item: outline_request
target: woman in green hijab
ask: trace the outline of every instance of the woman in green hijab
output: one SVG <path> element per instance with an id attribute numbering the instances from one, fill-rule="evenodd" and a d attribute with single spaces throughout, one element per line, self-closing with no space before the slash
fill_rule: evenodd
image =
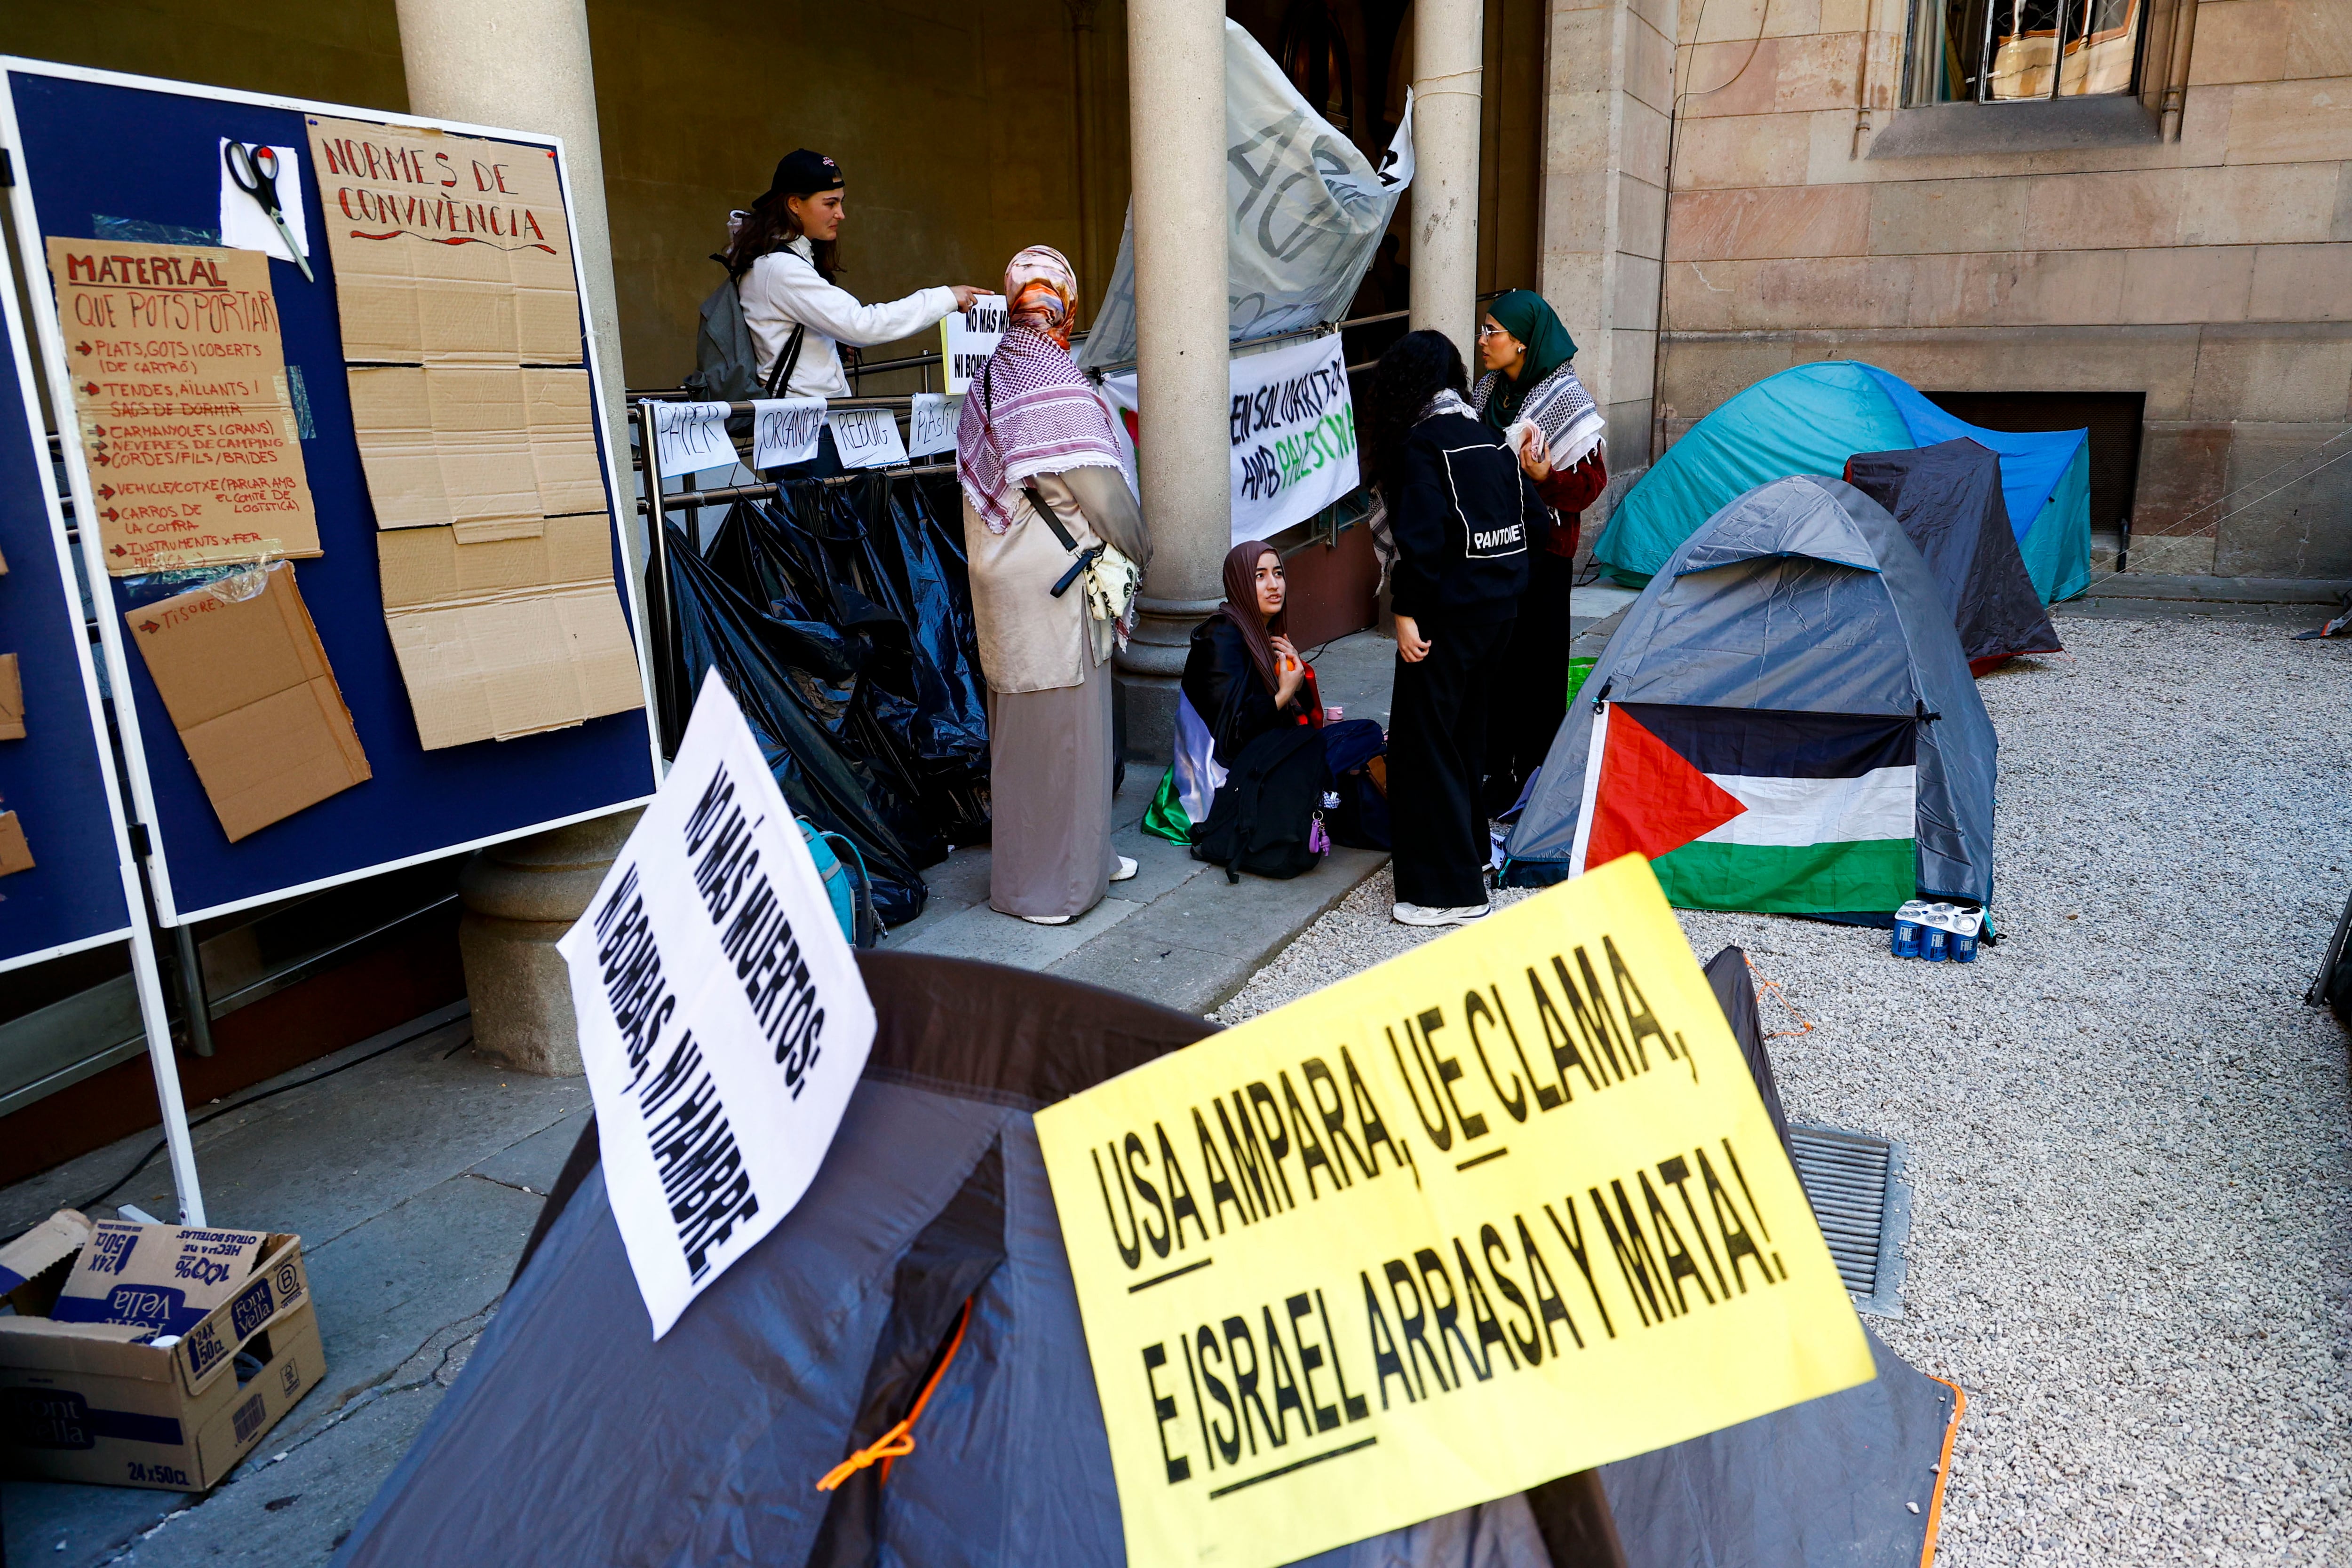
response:
<path id="1" fill-rule="evenodd" d="M 1606 483 L 1604 426 L 1601 414 L 1570 365 L 1577 346 L 1548 302 L 1531 290 L 1513 290 L 1493 300 L 1477 336 L 1483 375 L 1472 392 L 1472 402 L 1485 422 L 1517 449 L 1522 466 L 1554 515 L 1554 523 L 1530 557 L 1530 580 L 1516 624 L 1506 684 L 1488 729 L 1486 802 L 1490 814 L 1507 811 L 1547 752 L 1565 710 L 1571 593 L 1581 510 L 1598 498 Z"/>

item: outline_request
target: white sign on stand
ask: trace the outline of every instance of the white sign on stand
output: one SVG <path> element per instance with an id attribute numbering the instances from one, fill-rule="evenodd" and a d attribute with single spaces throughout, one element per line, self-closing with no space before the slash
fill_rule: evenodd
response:
<path id="1" fill-rule="evenodd" d="M 841 464 L 846 468 L 877 467 L 905 463 L 908 457 L 893 412 L 886 408 L 839 408 L 829 411 L 827 418 Z"/>
<path id="2" fill-rule="evenodd" d="M 956 451 L 956 434 L 961 409 L 961 398 L 935 393 L 914 393 L 906 448 L 912 458 Z"/>
<path id="3" fill-rule="evenodd" d="M 941 319 L 942 357 L 949 396 L 963 394 L 1001 342 L 1007 326 L 1007 302 L 1003 295 L 978 295 L 968 310 L 950 313 Z"/>
<path id="4" fill-rule="evenodd" d="M 583 917 L 556 945 L 569 967 L 583 1057 L 593 1100 L 608 1198 L 658 1340 L 690 1303 L 793 1209 L 815 1176 L 867 1058 L 877 1027 L 870 999 L 800 831 L 732 696 L 715 670 L 706 679 L 675 762 Z"/>
<path id="5" fill-rule="evenodd" d="M 761 470 L 815 460 L 819 453 L 819 439 L 825 423 L 825 403 L 822 398 L 802 397 L 753 402 L 755 469 Z"/>
<path id="6" fill-rule="evenodd" d="M 725 426 L 730 405 L 722 402 L 656 402 L 653 405 L 657 459 L 665 476 L 685 476 L 713 469 L 731 467 L 739 458 Z"/>

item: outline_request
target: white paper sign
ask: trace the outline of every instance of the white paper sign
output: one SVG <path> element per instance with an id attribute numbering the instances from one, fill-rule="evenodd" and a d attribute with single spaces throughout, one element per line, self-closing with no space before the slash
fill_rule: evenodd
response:
<path id="1" fill-rule="evenodd" d="M 1229 429 L 1233 542 L 1266 538 L 1306 519 L 1355 490 L 1360 479 L 1351 392 L 1339 334 L 1328 334 L 1285 348 L 1233 359 L 1229 368 Z M 1122 451 L 1131 465 L 1130 419 L 1138 406 L 1135 374 L 1129 372 L 1105 377 L 1101 389 L 1113 408 Z"/>
<path id="2" fill-rule="evenodd" d="M 760 470 L 815 460 L 819 452 L 819 439 L 825 423 L 825 403 L 822 398 L 806 397 L 753 402 L 754 438 L 753 467 Z"/>
<path id="3" fill-rule="evenodd" d="M 956 451 L 956 434 L 961 409 L 961 398 L 936 393 L 918 393 L 913 396 L 907 446 L 909 456 L 918 457 Z"/>
<path id="4" fill-rule="evenodd" d="M 1006 298 L 1000 295 L 977 296 L 969 310 L 950 313 L 941 320 L 943 361 L 949 395 L 960 395 L 967 391 L 985 362 L 1001 342 L 1007 324 Z"/>
<path id="5" fill-rule="evenodd" d="M 234 182 L 226 163 L 227 138 L 219 138 L 215 156 L 220 173 L 220 229 L 224 246 L 260 251 L 280 260 L 296 261 L 276 226 L 256 198 Z M 310 250 L 299 152 L 294 148 L 272 145 L 278 167 L 274 187 L 285 219 L 307 256 Z"/>
<path id="6" fill-rule="evenodd" d="M 841 463 L 847 468 L 874 467 L 906 462 L 908 455 L 893 411 L 881 408 L 831 409 L 827 417 Z"/>
<path id="7" fill-rule="evenodd" d="M 706 680 L 674 765 L 581 920 L 556 945 L 568 966 L 583 1061 L 594 1104 L 608 1197 L 657 1340 L 691 1303 L 799 1202 L 819 1168 L 871 1048 L 876 1024 L 871 1003 L 801 834 L 732 696 L 715 671 Z"/>
<path id="8" fill-rule="evenodd" d="M 730 406 L 724 402 L 663 402 L 653 403 L 657 457 L 664 476 L 695 474 L 716 468 L 731 467 L 738 460 L 737 452 L 724 426 Z"/>

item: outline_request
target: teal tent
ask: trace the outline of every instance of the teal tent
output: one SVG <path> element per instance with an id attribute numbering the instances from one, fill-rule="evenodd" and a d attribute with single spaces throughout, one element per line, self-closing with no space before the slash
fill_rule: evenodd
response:
<path id="1" fill-rule="evenodd" d="M 1681 543 L 1731 500 L 1757 486 L 1799 475 L 1840 475 L 1853 454 L 1924 446 L 1960 437 L 1971 439 L 2000 455 L 2004 502 L 2034 590 L 2045 604 L 2072 597 L 2089 580 L 2088 431 L 2012 433 L 1977 428 L 1942 410 L 1896 375 L 1859 361 L 1833 361 L 1799 366 L 1763 380 L 1734 396 L 1693 427 L 1623 496 L 1594 549 L 1594 559 L 1632 586 L 1643 585 Z"/>

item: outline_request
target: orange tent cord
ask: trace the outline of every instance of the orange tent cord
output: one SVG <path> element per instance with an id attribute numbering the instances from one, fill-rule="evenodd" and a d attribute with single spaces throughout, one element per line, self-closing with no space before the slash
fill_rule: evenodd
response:
<path id="1" fill-rule="evenodd" d="M 1920 1568 L 1930 1568 L 1935 1555 L 1944 1495 L 1950 1478 L 1951 1459 L 1959 1425 L 1967 1405 L 1967 1396 L 1958 1384 L 1936 1376 L 1936 1380 L 1950 1388 L 1955 1397 L 1955 1406 L 1948 1422 L 1937 1470 L 1937 1482 L 1931 1497 Z"/>
<path id="2" fill-rule="evenodd" d="M 912 1453 L 916 1446 L 912 1428 L 955 1356 L 964 1338 L 971 1313 L 971 1299 L 968 1297 L 962 1307 L 957 1328 L 938 1367 L 933 1371 L 907 1416 L 869 1446 L 853 1454 L 815 1483 L 819 1491 L 833 1491 L 858 1471 L 879 1461 L 881 1468 L 880 1483 L 887 1484 L 894 1460 Z"/>
<path id="3" fill-rule="evenodd" d="M 1754 964 L 1751 956 L 1746 959 L 1752 977 L 1760 988 L 1771 991 L 1781 1007 L 1801 1026 L 1795 1030 L 1766 1031 L 1764 1038 L 1768 1039 L 1799 1035 L 1811 1031 L 1815 1026 L 1796 1010 L 1788 999 L 1780 983 L 1763 976 Z"/>

